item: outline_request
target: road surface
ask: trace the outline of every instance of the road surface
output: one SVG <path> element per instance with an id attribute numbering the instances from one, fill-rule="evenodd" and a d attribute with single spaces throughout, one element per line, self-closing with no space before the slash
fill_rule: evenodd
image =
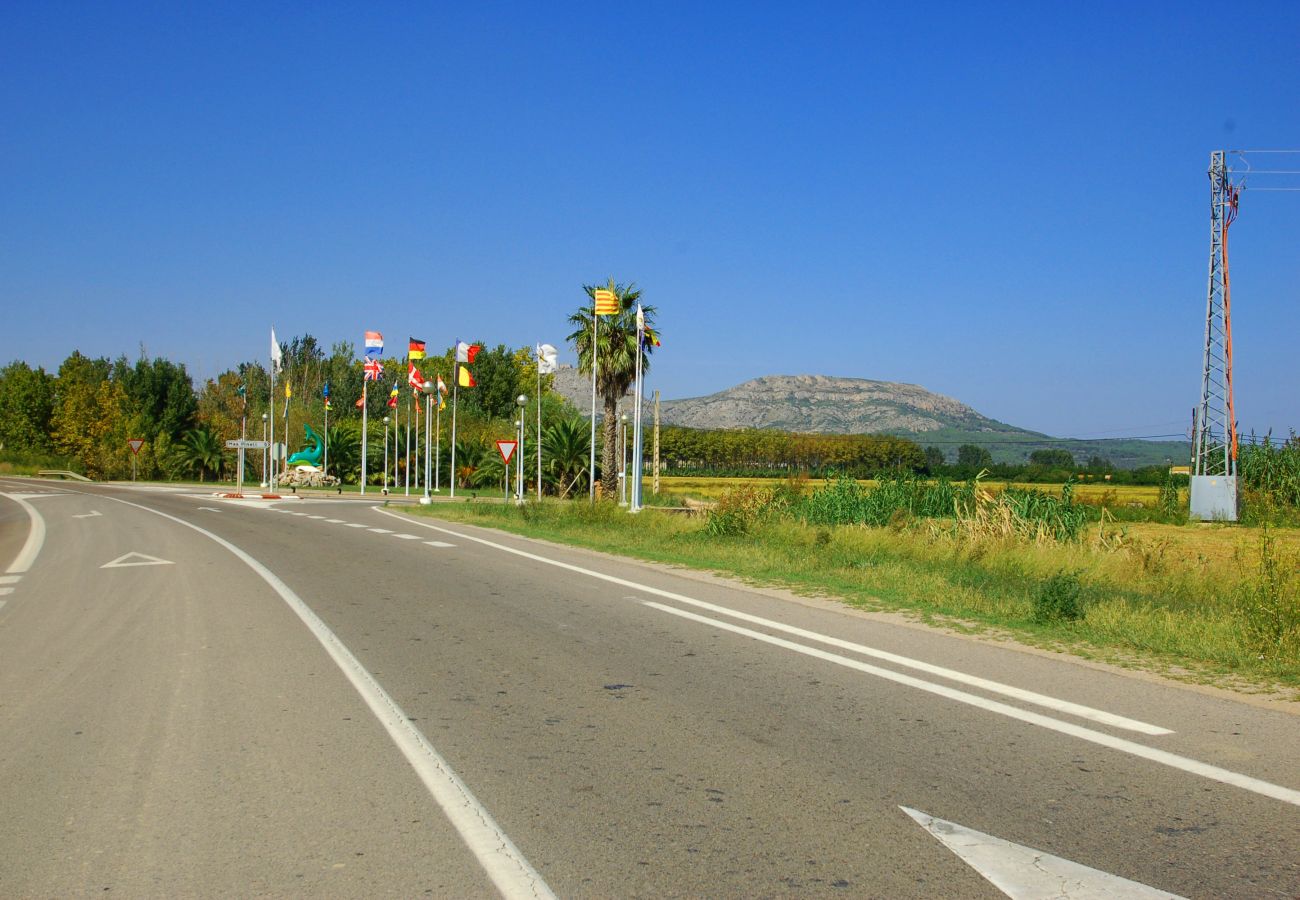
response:
<path id="1" fill-rule="evenodd" d="M 228 501 L 196 489 L 86 485 L 0 478 L 0 897 L 111 893 L 115 895 L 566 896 L 764 896 L 979 897 L 1090 896 L 1295 897 L 1300 891 L 1300 715 L 1075 661 L 966 639 L 698 575 L 422 518 L 358 498 Z"/>

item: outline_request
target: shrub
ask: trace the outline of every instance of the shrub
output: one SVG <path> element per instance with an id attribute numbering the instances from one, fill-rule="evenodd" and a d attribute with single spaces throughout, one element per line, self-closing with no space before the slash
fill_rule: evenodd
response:
<path id="1" fill-rule="evenodd" d="M 1296 583 L 1296 560 L 1278 552 L 1273 534 L 1266 527 L 1261 539 L 1259 563 L 1253 576 L 1244 581 L 1239 592 L 1237 610 L 1242 621 L 1244 642 L 1250 651 L 1265 660 L 1300 658 L 1300 596 Z"/>
<path id="2" fill-rule="evenodd" d="M 749 533 L 759 522 L 765 521 L 781 513 L 786 505 L 775 491 L 750 485 L 743 485 L 727 491 L 720 497 L 715 508 L 710 511 L 705 529 L 708 534 L 716 536 L 741 535 Z"/>
<path id="3" fill-rule="evenodd" d="M 1064 621 L 1075 621 L 1083 616 L 1082 589 L 1077 573 L 1063 571 L 1046 579 L 1040 586 L 1033 600 L 1033 621 L 1042 624 Z"/>

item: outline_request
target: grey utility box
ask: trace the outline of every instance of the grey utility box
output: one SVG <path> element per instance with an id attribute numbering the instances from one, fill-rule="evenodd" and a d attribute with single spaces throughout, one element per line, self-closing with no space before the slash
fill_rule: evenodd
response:
<path id="1" fill-rule="evenodd" d="M 1237 476 L 1215 475 L 1213 476 L 1190 476 L 1190 510 L 1192 518 L 1208 521 L 1224 521 L 1235 522 L 1238 518 Z"/>

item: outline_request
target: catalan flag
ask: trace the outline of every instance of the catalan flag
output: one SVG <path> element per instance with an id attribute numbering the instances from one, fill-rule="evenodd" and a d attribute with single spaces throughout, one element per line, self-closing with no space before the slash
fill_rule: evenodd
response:
<path id="1" fill-rule="evenodd" d="M 408 359 L 413 360 L 425 359 L 426 342 L 410 337 L 408 355 Z"/>
<path id="2" fill-rule="evenodd" d="M 612 290 L 604 289 L 595 289 L 594 294 L 595 314 L 603 316 L 606 315 L 617 315 L 620 311 L 620 305 L 618 299 Z"/>

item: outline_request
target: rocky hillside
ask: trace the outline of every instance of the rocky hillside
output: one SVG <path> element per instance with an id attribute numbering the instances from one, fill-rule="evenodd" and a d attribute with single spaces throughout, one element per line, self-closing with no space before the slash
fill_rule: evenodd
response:
<path id="1" fill-rule="evenodd" d="M 1060 441 L 1041 433 L 1025 430 L 984 416 L 959 401 L 911 384 L 815 375 L 763 376 L 705 397 L 661 401 L 661 423 L 703 429 L 766 428 L 797 432 L 842 433 L 887 433 L 910 437 L 923 445 L 931 443 L 942 448 L 951 461 L 960 443 L 974 443 L 988 448 L 997 462 L 1023 463 L 1035 448 L 1069 449 L 1079 461 L 1100 455 L 1123 467 L 1163 463 L 1167 458 L 1182 463 L 1187 454 L 1185 443 L 1124 440 Z M 571 367 L 562 367 L 556 375 L 555 388 L 582 412 L 591 409 L 591 383 Z"/>

